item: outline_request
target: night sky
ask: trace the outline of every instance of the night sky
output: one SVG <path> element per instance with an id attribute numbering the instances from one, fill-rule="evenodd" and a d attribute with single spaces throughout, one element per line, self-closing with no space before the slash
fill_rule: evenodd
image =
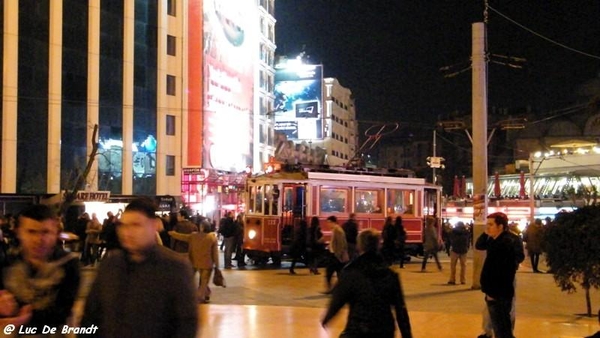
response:
<path id="1" fill-rule="evenodd" d="M 308 54 L 310 63 L 323 64 L 326 77 L 336 77 L 342 85 L 351 89 L 356 101 L 358 120 L 400 121 L 401 126 L 433 126 L 438 117 L 446 119 L 453 110 L 471 114 L 471 72 L 468 70 L 448 79 L 443 75 L 463 70 L 470 65 L 472 23 L 483 21 L 483 0 L 414 0 L 410 1 L 370 0 L 276 0 L 276 39 L 278 55 L 296 55 L 303 50 Z M 488 53 L 526 59 L 522 69 L 489 63 L 488 107 L 508 108 L 517 114 L 529 105 L 541 116 L 546 116 L 554 110 L 568 107 L 576 101 L 575 90 L 580 84 L 600 76 L 600 0 L 556 0 L 548 1 L 514 0 L 496 1 L 490 0 L 490 6 L 516 22 L 548 38 L 596 57 L 585 56 L 556 45 L 521 28 L 493 11 L 489 11 L 488 34 Z M 453 66 L 448 72 L 439 71 L 443 66 Z M 505 58 L 491 56 L 492 60 L 506 62 Z"/>

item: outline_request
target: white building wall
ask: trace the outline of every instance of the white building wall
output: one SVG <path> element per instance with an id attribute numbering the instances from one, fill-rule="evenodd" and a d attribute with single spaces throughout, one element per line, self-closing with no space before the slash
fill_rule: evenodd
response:
<path id="1" fill-rule="evenodd" d="M 325 137 L 322 145 L 327 151 L 327 160 L 329 165 L 336 166 L 345 165 L 351 160 L 358 148 L 358 124 L 356 120 L 356 113 L 351 90 L 341 85 L 336 78 L 323 78 L 324 98 Z"/>
<path id="2" fill-rule="evenodd" d="M 160 1 L 158 9 L 158 19 L 157 84 L 157 146 L 157 183 L 156 194 L 177 196 L 181 195 L 182 145 L 184 138 L 185 125 L 183 121 L 186 114 L 187 98 L 185 94 L 187 86 L 186 75 L 187 55 L 185 51 L 183 42 L 187 40 L 185 32 L 188 5 L 184 5 L 184 1 L 176 1 L 175 17 L 168 14 L 166 1 Z M 167 75 L 176 76 L 176 86 L 175 95 L 166 95 L 166 81 Z M 167 135 L 167 129 L 166 122 L 169 115 L 175 117 L 175 135 Z M 174 175 L 167 175 L 167 156 L 175 156 L 175 166 Z M 167 44 L 168 36 L 175 36 L 175 55 L 168 55 L 167 50 Z"/>
<path id="3" fill-rule="evenodd" d="M 259 40 L 258 38 L 257 53 L 258 57 L 255 75 L 254 98 L 254 133 L 253 166 L 252 170 L 255 172 L 262 170 L 263 163 L 267 162 L 274 153 L 275 149 L 274 144 L 274 114 L 273 109 L 274 95 L 273 95 L 275 71 L 274 67 L 275 43 L 275 35 L 274 0 L 257 0 L 258 12 Z"/>

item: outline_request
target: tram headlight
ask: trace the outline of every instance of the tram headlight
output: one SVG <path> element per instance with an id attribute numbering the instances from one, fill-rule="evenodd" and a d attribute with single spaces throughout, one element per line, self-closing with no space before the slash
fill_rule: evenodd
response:
<path id="1" fill-rule="evenodd" d="M 248 238 L 251 240 L 255 238 L 257 234 L 255 230 L 249 230 L 248 233 Z"/>

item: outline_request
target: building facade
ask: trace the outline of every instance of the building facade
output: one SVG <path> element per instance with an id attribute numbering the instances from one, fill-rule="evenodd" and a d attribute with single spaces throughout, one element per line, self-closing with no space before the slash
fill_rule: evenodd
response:
<path id="1" fill-rule="evenodd" d="M 108 191 L 114 194 L 178 195 L 180 182 L 182 126 L 184 108 L 182 104 L 184 59 L 181 58 L 184 38 L 183 1 L 93 0 L 83 2 L 74 0 L 50 1 L 6 1 L 2 2 L 2 94 L 2 143 L 0 192 L 5 193 L 19 193 L 55 194 L 72 187 L 76 177 L 84 170 L 95 142 L 99 147 L 84 189 Z"/>
<path id="2" fill-rule="evenodd" d="M 356 120 L 356 113 L 351 90 L 341 85 L 336 78 L 323 78 L 323 65 L 304 64 L 301 55 L 294 59 L 281 58 L 276 65 L 274 94 L 275 98 L 275 106 L 272 113 L 275 123 L 275 141 L 274 160 L 283 163 L 292 164 L 346 166 L 356 153 L 358 137 L 358 124 Z"/>
<path id="3" fill-rule="evenodd" d="M 55 194 L 72 187 L 77 176 L 84 170 L 92 152 L 97 151 L 84 190 L 109 192 L 114 195 L 182 195 L 183 176 L 191 172 L 202 173 L 203 183 L 218 172 L 235 176 L 244 169 L 267 160 L 274 150 L 273 121 L 268 116 L 273 104 L 275 33 L 274 0 L 244 0 L 236 5 L 225 1 L 191 0 L 148 1 L 144 0 L 54 0 L 50 1 L 3 1 L 0 8 L 2 76 L 0 117 L 1 121 L 0 192 L 12 194 Z M 227 185 L 232 182 L 215 179 L 215 184 Z"/>
<path id="4" fill-rule="evenodd" d="M 315 144 L 326 150 L 327 156 L 327 164 L 334 166 L 346 165 L 357 155 L 358 147 L 358 123 L 356 119 L 356 112 L 351 90 L 341 85 L 336 78 L 327 78 L 323 79 L 324 99 L 325 136 L 322 144 Z"/>

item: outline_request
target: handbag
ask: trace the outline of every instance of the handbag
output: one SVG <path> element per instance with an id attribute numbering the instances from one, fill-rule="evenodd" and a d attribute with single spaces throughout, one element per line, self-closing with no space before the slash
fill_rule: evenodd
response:
<path id="1" fill-rule="evenodd" d="M 215 268 L 214 271 L 213 279 L 213 283 L 215 286 L 219 286 L 226 287 L 226 282 L 223 275 L 221 270 L 217 268 Z"/>

